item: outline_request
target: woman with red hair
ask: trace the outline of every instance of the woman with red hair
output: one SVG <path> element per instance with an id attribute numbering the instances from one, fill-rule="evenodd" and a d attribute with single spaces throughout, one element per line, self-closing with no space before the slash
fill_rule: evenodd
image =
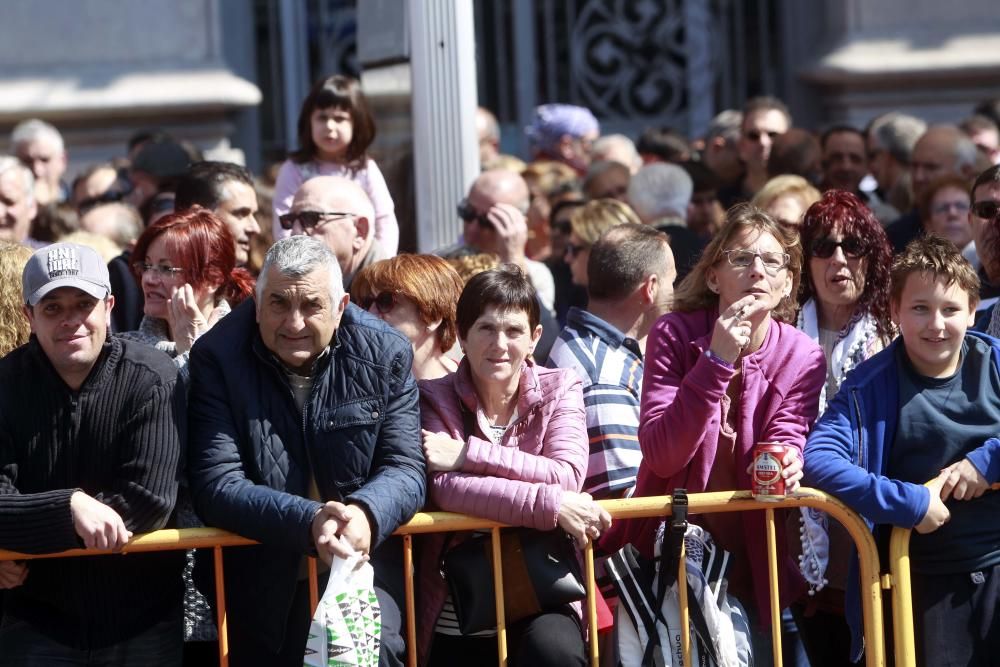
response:
<path id="1" fill-rule="evenodd" d="M 235 240 L 226 225 L 205 208 L 195 206 L 181 212 L 169 214 L 153 222 L 139 238 L 132 254 L 132 269 L 144 295 L 144 316 L 137 331 L 122 333 L 120 337 L 154 346 L 174 359 L 182 376 L 186 379 L 188 354 L 195 341 L 253 292 L 254 280 L 245 269 L 236 268 Z M 193 581 L 194 552 L 188 552 L 188 560 L 184 575 L 185 585 L 184 616 L 185 664 L 209 664 L 214 658 L 216 630 L 207 600 L 196 588 Z M 189 528 L 202 525 L 194 513 L 187 494 L 186 484 L 182 482 L 177 504 L 178 527 Z"/>
<path id="2" fill-rule="evenodd" d="M 144 316 L 137 331 L 124 333 L 123 337 L 152 345 L 172 356 L 185 376 L 187 355 L 194 342 L 222 317 L 253 292 L 253 277 L 244 269 L 236 267 L 234 238 L 224 223 L 206 209 L 196 206 L 181 212 L 167 215 L 150 225 L 140 237 L 132 254 L 132 267 L 144 296 Z"/>

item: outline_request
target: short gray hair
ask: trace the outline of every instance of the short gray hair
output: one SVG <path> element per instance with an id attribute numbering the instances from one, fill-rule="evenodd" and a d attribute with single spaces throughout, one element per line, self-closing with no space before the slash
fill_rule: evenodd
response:
<path id="1" fill-rule="evenodd" d="M 675 164 L 653 163 L 644 166 L 631 178 L 627 193 L 628 202 L 644 223 L 649 224 L 670 214 L 686 219 L 688 206 L 693 192 L 693 183 L 691 178 L 683 168 Z"/>
<path id="2" fill-rule="evenodd" d="M 705 137 L 708 140 L 718 137 L 722 137 L 727 143 L 734 143 L 740 139 L 743 114 L 740 110 L 728 109 L 717 114 L 710 122 Z"/>
<path id="3" fill-rule="evenodd" d="M 266 285 L 268 272 L 273 265 L 283 276 L 302 277 L 318 269 L 326 268 L 330 276 L 330 295 L 332 300 L 338 300 L 344 293 L 342 272 L 336 257 L 330 249 L 322 242 L 305 235 L 298 235 L 279 240 L 267 251 L 256 285 L 256 297 L 259 302 Z"/>
<path id="4" fill-rule="evenodd" d="M 872 120 L 867 131 L 875 138 L 881 148 L 885 150 L 898 162 L 903 165 L 909 165 L 912 152 L 917 141 L 927 131 L 927 124 L 922 120 L 916 117 L 898 112 L 890 112 L 879 116 Z"/>
<path id="5" fill-rule="evenodd" d="M 21 144 L 30 143 L 41 138 L 45 138 L 52 142 L 56 149 L 60 153 L 64 151 L 64 141 L 60 132 L 52 125 L 40 119 L 28 119 L 15 126 L 11 135 L 11 145 L 16 147 Z"/>
<path id="6" fill-rule="evenodd" d="M 18 158 L 10 155 L 0 155 L 0 175 L 15 169 L 21 174 L 22 184 L 26 197 L 30 200 L 34 201 L 34 188 L 35 180 L 31 169 L 23 165 Z"/>

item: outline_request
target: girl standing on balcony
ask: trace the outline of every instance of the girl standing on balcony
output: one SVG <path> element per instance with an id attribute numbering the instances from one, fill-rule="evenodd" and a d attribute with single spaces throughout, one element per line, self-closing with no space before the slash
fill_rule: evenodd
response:
<path id="1" fill-rule="evenodd" d="M 348 76 L 335 75 L 316 82 L 304 100 L 297 123 L 299 150 L 292 152 L 280 168 L 275 185 L 273 231 L 275 241 L 289 236 L 290 232 L 279 225 L 278 217 L 290 211 L 292 200 L 300 185 L 314 176 L 335 175 L 347 177 L 357 182 L 370 198 L 375 210 L 375 237 L 387 257 L 395 256 L 398 248 L 399 232 L 392 199 L 383 176 L 376 163 L 368 157 L 367 150 L 375 137 L 376 130 L 373 116 L 357 80 Z"/>

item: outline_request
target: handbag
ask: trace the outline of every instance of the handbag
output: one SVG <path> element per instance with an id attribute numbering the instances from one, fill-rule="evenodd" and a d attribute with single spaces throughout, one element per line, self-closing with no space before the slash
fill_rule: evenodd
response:
<path id="1" fill-rule="evenodd" d="M 501 534 L 501 557 L 505 618 L 510 623 L 583 599 L 586 595 L 573 539 L 561 529 L 542 531 L 526 528 L 506 529 Z M 476 535 L 445 553 L 442 562 L 442 573 L 447 582 L 461 632 L 467 635 L 495 628 L 497 624 L 495 609 L 495 589 L 493 575 L 492 540 L 490 535 Z"/>
<path id="2" fill-rule="evenodd" d="M 559 528 L 547 531 L 540 531 L 528 528 L 514 528 L 501 531 L 501 557 L 505 618 L 510 623 L 585 598 L 586 594 L 576 549 L 571 537 Z M 466 636 L 497 627 L 491 535 L 475 535 L 451 550 L 446 542 L 441 571 L 447 582 L 461 632 Z M 460 401 L 466 438 L 476 429 L 474 415 Z"/>

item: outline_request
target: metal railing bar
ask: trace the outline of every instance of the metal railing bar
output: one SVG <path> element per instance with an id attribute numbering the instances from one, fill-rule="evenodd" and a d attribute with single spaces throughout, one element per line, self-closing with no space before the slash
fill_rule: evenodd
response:
<path id="1" fill-rule="evenodd" d="M 768 575 L 769 582 L 772 646 L 775 667 L 782 667 L 781 634 L 781 613 L 779 595 L 779 586 L 777 570 L 777 551 L 774 509 L 768 508 L 765 512 L 765 524 L 767 543 Z"/>

